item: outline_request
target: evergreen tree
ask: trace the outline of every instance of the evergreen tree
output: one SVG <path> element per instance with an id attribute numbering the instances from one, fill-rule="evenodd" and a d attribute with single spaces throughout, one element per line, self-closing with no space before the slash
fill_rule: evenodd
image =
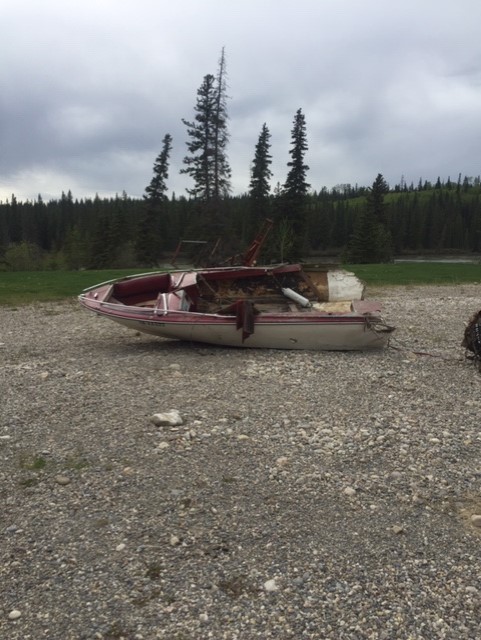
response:
<path id="1" fill-rule="evenodd" d="M 179 172 L 187 174 L 194 180 L 194 187 L 186 191 L 194 198 L 209 202 L 213 195 L 213 124 L 216 102 L 215 79 L 213 75 L 209 74 L 204 77 L 203 82 L 197 93 L 195 122 L 189 122 L 183 118 L 182 121 L 187 128 L 187 133 L 190 139 L 186 144 L 189 155 L 185 156 L 183 161 L 186 167 Z"/>
<path id="2" fill-rule="evenodd" d="M 165 209 L 168 198 L 166 194 L 170 153 L 172 149 L 172 138 L 170 134 L 165 134 L 162 143 L 162 149 L 155 161 L 153 169 L 154 174 L 150 183 L 145 189 L 143 209 L 139 221 L 135 242 L 135 254 L 138 261 L 143 265 L 154 266 L 159 262 L 162 244 L 162 227 L 163 217 L 165 223 Z"/>
<path id="3" fill-rule="evenodd" d="M 228 120 L 227 105 L 227 80 L 225 56 L 223 48 L 219 63 L 218 76 L 206 75 L 197 93 L 196 114 L 193 122 L 182 119 L 187 128 L 187 132 L 190 139 L 187 143 L 188 154 L 183 161 L 186 166 L 181 172 L 190 175 L 194 182 L 194 187 L 186 191 L 196 199 L 197 214 L 197 228 L 193 228 L 194 233 L 201 233 L 205 236 L 215 238 L 226 234 L 226 221 L 221 209 L 224 200 L 229 194 L 231 187 L 230 182 L 231 172 L 226 152 L 229 137 L 227 125 Z"/>
<path id="4" fill-rule="evenodd" d="M 345 261 L 356 264 L 388 262 L 392 260 L 392 243 L 390 233 L 387 227 L 387 217 L 384 196 L 390 190 L 382 175 L 378 174 L 367 196 L 365 208 L 358 214 L 354 229 L 349 240 L 347 251 L 344 257 Z"/>
<path id="5" fill-rule="evenodd" d="M 47 216 L 47 208 L 40 194 L 39 194 L 33 206 L 37 230 L 37 235 L 35 242 L 44 250 L 48 251 L 52 248 L 51 243 L 51 236 L 49 232 Z"/>
<path id="6" fill-rule="evenodd" d="M 113 260 L 111 264 L 112 268 L 122 266 L 122 262 L 127 263 L 132 262 L 132 249 L 133 239 L 129 231 L 128 211 L 127 207 L 128 201 L 127 195 L 124 190 L 120 198 L 117 193 L 114 199 L 110 199 L 109 214 L 110 218 L 109 227 L 109 238 L 113 251 Z"/>
<path id="7" fill-rule="evenodd" d="M 163 139 L 162 144 L 162 149 L 155 161 L 153 169 L 154 174 L 150 183 L 145 190 L 144 200 L 146 200 L 152 203 L 159 203 L 164 202 L 167 198 L 167 184 L 170 153 L 172 149 L 172 137 L 170 134 L 166 134 Z"/>
<path id="8" fill-rule="evenodd" d="M 101 201 L 97 193 L 93 202 L 94 219 L 93 227 L 90 231 L 89 238 L 89 247 L 88 268 L 97 269 L 101 269 L 111 267 L 114 260 L 116 248 L 110 240 L 110 236 L 111 220 L 108 209 L 105 205 L 105 201 Z"/>
<path id="9" fill-rule="evenodd" d="M 228 195 L 230 191 L 231 187 L 230 183 L 231 171 L 226 152 L 227 145 L 229 140 L 229 134 L 227 124 L 228 119 L 227 102 L 227 77 L 225 53 L 225 49 L 222 48 L 216 80 L 216 98 L 213 127 L 214 131 L 213 142 L 214 179 L 213 198 L 219 199 Z"/>
<path id="10" fill-rule="evenodd" d="M 270 189 L 269 179 L 273 176 L 270 167 L 272 161 L 272 157 L 269 153 L 270 147 L 270 139 L 271 135 L 265 122 L 261 130 L 255 149 L 255 154 L 251 170 L 251 175 L 249 197 L 255 201 L 259 200 L 263 201 L 269 197 Z"/>
<path id="11" fill-rule="evenodd" d="M 301 200 L 303 202 L 308 193 L 310 186 L 306 181 L 306 174 L 310 167 L 304 164 L 304 158 L 305 154 L 308 149 L 306 134 L 306 128 L 305 117 L 300 108 L 295 115 L 293 123 L 290 154 L 292 159 L 287 164 L 290 169 L 287 176 L 283 191 L 286 198 L 291 201 Z"/>
<path id="12" fill-rule="evenodd" d="M 270 132 L 265 122 L 261 130 L 255 149 L 255 154 L 251 169 L 251 176 L 249 192 L 250 204 L 250 222 L 248 232 L 250 234 L 254 227 L 258 227 L 261 221 L 268 217 L 270 212 L 270 185 L 269 181 L 272 176 L 270 168 L 272 157 L 269 152 L 270 148 Z"/>
<path id="13" fill-rule="evenodd" d="M 10 241 L 14 243 L 18 243 L 23 240 L 22 231 L 22 227 L 20 217 L 20 207 L 16 197 L 13 193 L 11 197 L 10 204 L 7 199 L 6 208 L 7 206 L 7 222 L 9 230 Z"/>
<path id="14" fill-rule="evenodd" d="M 210 74 L 206 75 L 197 93 L 197 100 L 195 108 L 196 115 L 193 123 L 183 119 L 190 140 L 186 143 L 189 154 L 182 160 L 186 166 L 181 172 L 190 175 L 194 181 L 194 187 L 186 191 L 191 195 L 207 203 L 226 196 L 230 190 L 230 180 L 231 172 L 226 153 L 226 149 L 229 138 L 227 126 L 227 119 L 226 68 L 224 50 L 222 51 L 217 78 Z"/>
<path id="15" fill-rule="evenodd" d="M 369 191 L 367 197 L 367 206 L 372 212 L 378 223 L 386 226 L 388 221 L 387 222 L 386 206 L 384 202 L 384 197 L 389 191 L 389 187 L 382 174 L 378 174 Z"/>
<path id="16" fill-rule="evenodd" d="M 295 115 L 293 123 L 290 155 L 292 160 L 286 164 L 290 168 L 283 189 L 283 205 L 284 213 L 292 228 L 293 240 L 288 257 L 291 261 L 301 259 L 304 245 L 306 220 L 305 221 L 307 196 L 310 186 L 306 180 L 306 175 L 309 168 L 304 162 L 304 157 L 308 148 L 306 136 L 306 128 L 305 117 L 300 108 Z"/>

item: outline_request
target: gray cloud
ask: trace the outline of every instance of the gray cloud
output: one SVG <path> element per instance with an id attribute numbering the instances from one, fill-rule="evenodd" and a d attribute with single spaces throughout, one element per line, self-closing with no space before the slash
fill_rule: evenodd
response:
<path id="1" fill-rule="evenodd" d="M 70 188 L 76 198 L 125 192 L 139 197 L 151 178 L 152 166 L 166 132 L 173 136 L 169 186 L 180 196 L 190 185 L 187 177 L 179 174 L 186 148 L 186 132 L 180 118 L 192 119 L 197 90 L 205 73 L 215 73 L 221 48 L 226 47 L 229 81 L 230 144 L 229 151 L 235 193 L 247 191 L 254 146 L 264 121 L 272 133 L 273 183 L 285 180 L 292 122 L 296 109 L 303 108 L 307 122 L 309 181 L 314 189 L 343 182 L 370 184 L 380 171 L 392 185 L 404 175 L 407 181 L 480 173 L 481 42 L 478 35 L 481 6 L 477 0 L 406 2 L 394 5 L 376 0 L 300 0 L 294 5 L 286 0 L 246 0 L 242 3 L 226 3 L 221 0 L 180 0 L 169 5 L 152 0 L 88 0 L 73 4 L 49 0 L 34 5 L 26 0 L 4 0 L 0 12 L 3 30 L 1 46 L 5 63 L 0 70 L 0 200 L 14 193 L 21 198 L 56 197 Z"/>

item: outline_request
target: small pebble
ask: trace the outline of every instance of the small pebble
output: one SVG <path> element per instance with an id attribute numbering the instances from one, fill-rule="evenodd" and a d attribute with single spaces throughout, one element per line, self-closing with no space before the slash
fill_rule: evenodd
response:
<path id="1" fill-rule="evenodd" d="M 272 592 L 277 591 L 279 590 L 279 586 L 275 577 L 274 579 L 267 580 L 264 584 L 264 589 L 268 592 Z"/>
<path id="2" fill-rule="evenodd" d="M 9 612 L 8 617 L 11 620 L 16 620 L 21 617 L 22 613 L 18 610 L 13 610 Z"/>
<path id="3" fill-rule="evenodd" d="M 474 527 L 481 528 L 481 515 L 477 514 L 473 514 L 471 517 L 471 522 Z"/>

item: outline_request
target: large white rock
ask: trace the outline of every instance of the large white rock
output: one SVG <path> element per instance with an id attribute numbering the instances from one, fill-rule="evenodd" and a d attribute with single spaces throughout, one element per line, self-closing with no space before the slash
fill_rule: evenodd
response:
<path id="1" fill-rule="evenodd" d="M 167 412 L 154 414 L 151 418 L 151 421 L 157 426 L 175 426 L 183 424 L 183 420 L 178 410 L 172 410 Z"/>

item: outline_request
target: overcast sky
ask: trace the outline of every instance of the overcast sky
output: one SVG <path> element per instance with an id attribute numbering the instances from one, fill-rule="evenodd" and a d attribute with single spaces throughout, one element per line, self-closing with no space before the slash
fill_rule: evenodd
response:
<path id="1" fill-rule="evenodd" d="M 264 122 L 271 132 L 272 186 L 285 182 L 294 114 L 300 107 L 306 118 L 308 181 L 315 191 L 341 183 L 370 185 L 380 172 L 393 187 L 404 176 L 406 182 L 481 174 L 481 0 L 465 0 L 263 0 L 0 0 L 1 50 L 0 85 L 0 200 L 4 200 L 14 193 L 18 199 L 57 198 L 69 189 L 76 198 L 122 194 L 140 198 L 152 176 L 152 167 L 167 132 L 173 137 L 168 186 L 180 197 L 192 184 L 189 177 L 179 174 L 186 151 L 187 131 L 181 119 L 193 120 L 197 91 L 206 73 L 216 74 L 221 50 L 225 47 L 229 89 L 229 156 L 234 194 L 247 192 L 256 142 Z"/>

